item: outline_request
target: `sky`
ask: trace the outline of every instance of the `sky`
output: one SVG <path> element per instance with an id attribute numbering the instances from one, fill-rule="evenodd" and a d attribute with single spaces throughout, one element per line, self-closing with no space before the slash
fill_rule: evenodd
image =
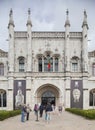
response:
<path id="1" fill-rule="evenodd" d="M 82 24 L 84 15 L 83 13 L 85 9 L 87 13 L 87 19 L 89 28 L 88 33 L 88 51 L 92 51 L 95 50 L 95 18 L 94 14 L 95 10 L 95 0 L 0 0 L 0 49 L 5 50 L 3 51 L 8 51 L 8 30 L 9 14 L 11 7 L 13 11 L 13 17 L 15 26 L 14 30 L 17 31 L 26 31 L 27 29 L 26 25 L 28 16 L 28 11 L 29 7 L 31 11 L 32 29 L 34 31 L 63 31 L 64 33 L 65 29 L 64 26 L 66 18 L 66 10 L 68 9 L 69 11 L 70 29 L 71 32 L 78 32 L 82 31 Z"/>

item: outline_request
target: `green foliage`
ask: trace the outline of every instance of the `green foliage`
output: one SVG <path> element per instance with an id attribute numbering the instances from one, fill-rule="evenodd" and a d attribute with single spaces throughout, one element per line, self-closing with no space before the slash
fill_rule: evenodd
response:
<path id="1" fill-rule="evenodd" d="M 4 110 L 0 111 L 0 121 L 2 121 L 6 119 L 20 114 L 22 112 L 19 110 L 7 111 L 2 111 Z"/>
<path id="2" fill-rule="evenodd" d="M 95 110 L 93 109 L 85 110 L 74 108 L 66 108 L 65 110 L 70 112 L 84 117 L 88 119 L 95 119 Z"/>

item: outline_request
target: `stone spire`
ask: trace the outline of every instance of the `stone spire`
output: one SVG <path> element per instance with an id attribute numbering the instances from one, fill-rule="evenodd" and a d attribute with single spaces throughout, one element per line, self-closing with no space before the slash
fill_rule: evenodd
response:
<path id="1" fill-rule="evenodd" d="M 27 24 L 27 68 L 26 66 L 27 70 L 26 68 L 27 72 L 31 72 L 32 68 L 32 59 L 31 61 L 32 53 L 32 31 L 31 30 L 32 26 L 31 17 L 31 12 L 29 8 L 28 11 L 28 18 L 26 26 Z"/>
<path id="2" fill-rule="evenodd" d="M 88 29 L 87 16 L 85 9 L 84 11 L 84 19 L 82 25 L 82 40 L 83 38 L 82 43 L 83 41 L 82 46 L 82 53 L 83 51 L 82 56 L 82 60 L 83 58 L 82 63 L 82 71 L 84 72 L 88 72 Z"/>
<path id="3" fill-rule="evenodd" d="M 9 15 L 9 22 L 8 26 L 9 34 L 9 51 L 8 56 L 9 68 L 9 72 L 14 72 L 14 28 L 15 24 L 14 26 L 13 16 L 13 12 L 11 8 Z"/>
<path id="4" fill-rule="evenodd" d="M 68 24 L 69 27 L 70 25 L 69 16 L 68 18 L 69 13 L 68 8 L 66 12 L 67 17 L 65 23 L 65 28 Z"/>
<path id="5" fill-rule="evenodd" d="M 14 28 L 15 24 L 14 26 L 13 16 L 13 12 L 11 8 L 10 11 L 9 16 L 9 20 L 8 29 L 11 24 Z"/>
<path id="6" fill-rule="evenodd" d="M 85 25 L 87 28 L 88 29 L 87 16 L 86 10 L 84 10 L 84 18 L 82 26 L 82 29 Z"/>
<path id="7" fill-rule="evenodd" d="M 69 15 L 69 11 L 67 9 L 66 14 L 67 16 L 65 24 L 65 44 L 64 48 L 65 52 L 65 63 L 66 67 L 65 70 L 66 72 L 70 72 L 70 52 L 69 48 L 70 44 L 69 40 L 70 34 L 70 24 L 68 16 Z"/>
<path id="8" fill-rule="evenodd" d="M 29 7 L 28 12 L 28 18 L 26 26 L 27 25 L 28 26 L 29 24 L 32 28 L 31 16 L 31 12 Z"/>

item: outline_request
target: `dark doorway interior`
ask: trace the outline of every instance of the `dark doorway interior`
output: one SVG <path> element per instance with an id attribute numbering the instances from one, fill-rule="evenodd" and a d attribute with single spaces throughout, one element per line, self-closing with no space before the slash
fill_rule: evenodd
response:
<path id="1" fill-rule="evenodd" d="M 55 102 L 55 96 L 53 92 L 48 90 L 49 91 L 46 91 L 42 94 L 41 101 L 43 105 L 46 105 L 48 102 L 54 105 L 55 105 L 56 100 Z"/>
<path id="2" fill-rule="evenodd" d="M 42 96 L 41 101 L 43 105 L 47 105 L 48 102 L 54 105 L 55 107 L 55 97 L 43 97 Z"/>

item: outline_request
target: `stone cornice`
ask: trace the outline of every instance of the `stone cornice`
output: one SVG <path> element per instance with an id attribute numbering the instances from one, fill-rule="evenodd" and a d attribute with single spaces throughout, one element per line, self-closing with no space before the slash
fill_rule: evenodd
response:
<path id="1" fill-rule="evenodd" d="M 32 33 L 31 37 L 32 35 L 32 38 L 65 38 L 65 32 L 37 32 L 35 31 L 30 33 Z M 15 38 L 27 38 L 27 32 L 25 31 L 15 31 L 14 35 L 15 33 Z M 74 38 L 72 37 L 77 38 L 82 38 L 82 32 L 70 32 L 70 38 Z"/>
<path id="2" fill-rule="evenodd" d="M 65 33 L 63 32 L 32 32 L 32 37 L 35 38 L 35 37 L 38 38 L 64 38 L 65 37 Z"/>

